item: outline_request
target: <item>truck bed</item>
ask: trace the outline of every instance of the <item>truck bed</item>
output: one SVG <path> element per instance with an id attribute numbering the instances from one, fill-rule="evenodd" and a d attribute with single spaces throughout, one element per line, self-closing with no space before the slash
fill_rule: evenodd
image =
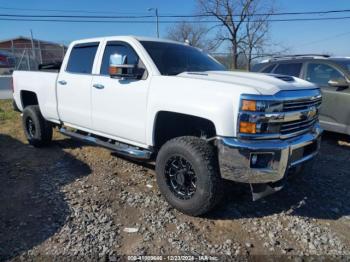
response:
<path id="1" fill-rule="evenodd" d="M 47 120 L 56 121 L 59 119 L 57 110 L 56 91 L 56 84 L 58 73 L 56 72 L 30 71 L 13 71 L 14 91 L 14 98 L 18 107 L 22 112 L 23 106 L 21 100 L 21 96 L 25 92 L 34 92 L 37 96 L 38 101 L 41 106 L 41 113 Z"/>

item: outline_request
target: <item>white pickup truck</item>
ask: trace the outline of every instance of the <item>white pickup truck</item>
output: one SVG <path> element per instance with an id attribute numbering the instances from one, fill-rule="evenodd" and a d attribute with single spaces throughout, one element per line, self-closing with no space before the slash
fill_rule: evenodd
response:
<path id="1" fill-rule="evenodd" d="M 318 109 L 321 103 L 320 90 L 312 84 L 297 78 L 287 76 L 228 71 L 212 57 L 193 47 L 177 42 L 150 38 L 126 36 L 116 36 L 81 40 L 71 43 L 59 72 L 37 72 L 15 71 L 13 75 L 14 98 L 19 110 L 23 112 L 23 128 L 30 144 L 39 147 L 50 144 L 53 127 L 68 136 L 103 146 L 123 155 L 140 160 L 155 161 L 158 187 L 166 200 L 178 210 L 191 215 L 201 215 L 213 208 L 223 194 L 223 183 L 227 180 L 250 184 L 255 199 L 282 188 L 284 180 L 291 170 L 298 170 L 318 153 L 321 130 L 318 123 Z"/>

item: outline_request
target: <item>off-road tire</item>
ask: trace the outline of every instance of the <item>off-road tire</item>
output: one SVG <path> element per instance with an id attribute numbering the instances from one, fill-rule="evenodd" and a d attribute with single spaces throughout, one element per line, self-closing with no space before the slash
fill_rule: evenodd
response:
<path id="1" fill-rule="evenodd" d="M 156 170 L 158 187 L 164 197 L 173 207 L 186 214 L 193 216 L 200 216 L 212 210 L 218 203 L 221 199 L 223 190 L 223 182 L 220 175 L 216 151 L 214 146 L 200 138 L 188 136 L 178 137 L 170 140 L 161 147 L 156 160 Z M 190 199 L 181 199 L 171 190 L 166 175 L 166 167 L 168 160 L 175 156 L 179 156 L 185 159 L 191 164 L 196 177 L 196 189 L 193 195 Z"/>
<path id="2" fill-rule="evenodd" d="M 43 147 L 49 145 L 52 140 L 52 124 L 44 119 L 40 111 L 39 106 L 35 105 L 24 107 L 22 119 L 22 123 L 25 135 L 29 143 L 30 144 L 36 147 Z M 34 128 L 34 132 L 28 128 L 32 125 Z"/>

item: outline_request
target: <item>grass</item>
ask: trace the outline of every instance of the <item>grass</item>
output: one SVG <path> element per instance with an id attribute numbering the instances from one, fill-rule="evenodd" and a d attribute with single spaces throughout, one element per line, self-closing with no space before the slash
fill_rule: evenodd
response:
<path id="1" fill-rule="evenodd" d="M 12 101 L 13 100 L 9 99 L 7 100 L 0 100 L 0 122 L 2 122 L 8 120 L 14 120 L 18 117 L 18 113 L 13 110 Z"/>

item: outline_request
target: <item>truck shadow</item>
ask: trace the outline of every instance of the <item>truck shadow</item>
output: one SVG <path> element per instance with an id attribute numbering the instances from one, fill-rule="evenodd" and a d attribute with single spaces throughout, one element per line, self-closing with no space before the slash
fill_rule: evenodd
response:
<path id="1" fill-rule="evenodd" d="M 321 150 L 316 159 L 314 167 L 312 171 L 304 176 L 291 177 L 287 182 L 283 190 L 256 202 L 252 202 L 249 186 L 230 184 L 227 188 L 224 199 L 218 208 L 206 216 L 206 218 L 213 219 L 226 219 L 257 218 L 280 213 L 285 212 L 291 215 L 335 220 L 343 216 L 350 215 L 350 203 L 348 200 L 350 197 L 350 170 L 349 166 L 350 156 L 350 146 L 346 143 L 350 142 L 350 137 L 333 133 L 325 133 L 321 146 Z M 58 147 L 65 148 L 81 148 L 87 144 L 69 139 L 64 139 L 57 142 Z M 116 155 L 114 155 L 125 160 L 142 166 L 149 169 L 154 169 L 154 164 L 135 161 Z"/>
<path id="2" fill-rule="evenodd" d="M 70 214 L 70 210 L 67 202 L 61 188 L 79 178 L 89 175 L 91 171 L 89 167 L 69 154 L 64 152 L 56 147 L 52 147 L 38 150 L 15 139 L 7 135 L 0 134 L 0 261 L 13 258 L 43 242 L 60 230 L 66 222 Z"/>
<path id="3" fill-rule="evenodd" d="M 313 218 L 318 218 L 335 220 L 345 216 L 350 215 L 350 168 L 349 164 L 350 160 L 350 144 L 347 144 L 350 140 L 349 136 L 338 135 L 333 133 L 325 133 L 321 146 L 321 150 L 317 157 L 312 171 L 304 176 L 289 177 L 286 185 L 281 191 L 255 202 L 252 202 L 249 188 L 247 187 L 242 191 L 234 191 L 234 186 L 229 190 L 224 201 L 217 210 L 210 214 L 208 218 L 218 219 L 256 218 L 285 212 L 291 215 Z"/>

